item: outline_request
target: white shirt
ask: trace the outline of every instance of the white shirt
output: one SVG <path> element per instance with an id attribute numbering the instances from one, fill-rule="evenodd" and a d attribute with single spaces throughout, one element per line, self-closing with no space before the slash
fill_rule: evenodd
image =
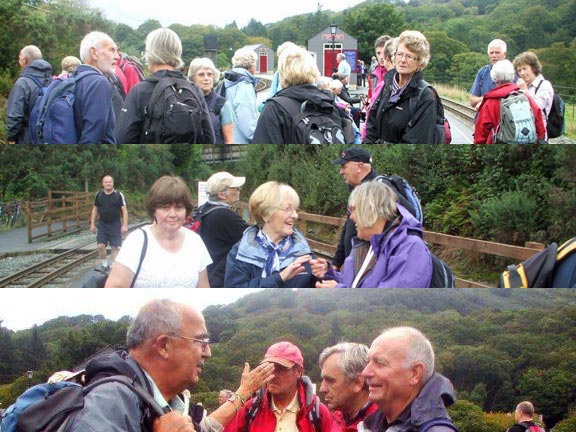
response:
<path id="1" fill-rule="evenodd" d="M 528 87 L 527 92 L 533 99 L 543 112 L 545 124 L 553 103 L 554 91 L 552 84 L 548 81 L 540 74 L 534 80 Z M 537 87 L 539 89 L 536 91 Z"/>
<path id="2" fill-rule="evenodd" d="M 157 242 L 151 230 L 152 224 L 143 228 L 148 236 L 148 244 L 145 257 L 134 287 L 149 287 L 170 288 L 174 287 L 193 288 L 197 287 L 199 273 L 205 270 L 208 265 L 212 263 L 209 253 L 199 235 L 185 228 L 180 229 L 184 231 L 185 237 L 182 247 L 177 252 L 173 253 L 166 250 Z M 143 236 L 139 229 L 127 236 L 116 259 L 117 262 L 127 267 L 135 273 L 137 269 L 143 244 Z"/>

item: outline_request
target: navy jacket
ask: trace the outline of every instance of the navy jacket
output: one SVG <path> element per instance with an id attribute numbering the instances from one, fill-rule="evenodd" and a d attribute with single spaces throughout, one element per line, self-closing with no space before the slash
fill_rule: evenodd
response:
<path id="1" fill-rule="evenodd" d="M 312 274 L 310 266 L 305 264 L 306 272 L 286 281 L 282 280 L 279 273 L 275 272 L 265 278 L 261 277 L 266 259 L 266 253 L 257 242 L 255 237 L 259 229 L 255 224 L 246 230 L 242 238 L 230 251 L 227 258 L 224 286 L 230 288 L 239 287 L 288 288 L 314 288 L 316 279 Z M 293 262 L 297 257 L 308 254 L 315 257 L 303 235 L 296 228 L 293 235 L 294 244 L 289 256 L 284 259 L 280 266 L 282 270 Z"/>
<path id="2" fill-rule="evenodd" d="M 34 78 L 40 83 L 42 87 L 47 86 L 50 80 L 52 72 L 52 66 L 44 60 L 39 59 L 34 61 L 23 69 L 19 77 L 16 81 L 10 93 L 7 106 L 7 115 L 6 128 L 7 138 L 9 142 L 14 142 L 18 144 L 30 144 L 31 140 L 29 134 L 28 122 L 30 112 L 37 98 L 41 88 Z"/>
<path id="3" fill-rule="evenodd" d="M 74 110 L 76 125 L 76 129 L 79 137 L 78 144 L 115 144 L 115 133 L 116 121 L 112 101 L 112 91 L 110 82 L 102 73 L 92 66 L 86 65 L 80 65 L 77 69 L 77 78 L 85 74 L 88 75 L 77 81 L 75 93 Z M 98 72 L 96 75 L 94 71 Z"/>

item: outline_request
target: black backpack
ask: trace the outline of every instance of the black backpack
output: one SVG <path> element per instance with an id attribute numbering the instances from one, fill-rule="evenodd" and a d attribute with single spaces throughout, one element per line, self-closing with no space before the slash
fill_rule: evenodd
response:
<path id="1" fill-rule="evenodd" d="M 143 132 L 139 143 L 212 143 L 212 137 L 206 137 L 204 133 L 207 124 L 211 127 L 210 117 L 205 105 L 204 97 L 195 85 L 183 77 L 177 77 L 169 76 L 161 78 L 153 76 L 146 79 L 146 81 L 157 82 L 148 104 L 144 109 L 145 119 Z"/>
<path id="2" fill-rule="evenodd" d="M 120 383 L 133 392 L 150 414 L 150 421 L 165 413 L 156 402 L 151 394 L 133 379 L 122 375 L 115 375 L 99 379 L 84 388 L 81 384 L 63 382 L 38 384 L 24 392 L 6 412 L 6 416 L 2 421 L 2 432 L 55 432 L 66 429 L 67 425 L 74 417 L 76 413 L 84 407 L 84 398 L 93 389 L 103 384 L 113 382 Z M 151 431 L 151 423 L 148 427 Z"/>
<path id="3" fill-rule="evenodd" d="M 432 261 L 433 270 L 431 282 L 429 288 L 455 288 L 455 280 L 453 272 L 447 263 L 446 263 L 438 257 L 430 250 Z M 408 235 L 416 235 L 422 238 L 421 232 L 409 229 L 408 230 Z"/>
<path id="4" fill-rule="evenodd" d="M 575 236 L 558 247 L 557 243 L 552 243 L 545 249 L 517 265 L 510 265 L 500 276 L 498 287 L 501 288 L 576 288 L 576 238 Z"/>
<path id="5" fill-rule="evenodd" d="M 421 79 L 418 83 L 418 97 L 410 97 L 410 111 L 412 119 L 415 114 L 420 99 L 425 89 L 430 88 L 434 95 L 436 107 L 436 121 L 434 135 L 434 142 L 428 144 L 450 144 L 452 139 L 451 134 L 451 128 L 445 114 L 442 102 L 435 88 L 425 80 Z M 413 125 L 412 120 L 408 124 L 409 128 Z"/>
<path id="6" fill-rule="evenodd" d="M 547 116 L 547 130 L 548 138 L 556 138 L 561 136 L 565 131 L 565 103 L 559 95 L 554 91 L 553 101 L 549 113 L 545 113 Z M 534 93 L 536 94 L 544 80 L 542 80 L 536 88 Z"/>
<path id="7" fill-rule="evenodd" d="M 289 97 L 278 94 L 269 100 L 279 105 L 288 113 L 292 116 L 294 123 L 294 138 L 289 142 L 295 144 L 353 144 L 347 143 L 338 112 L 335 107 L 332 111 L 323 110 L 318 107 L 312 102 L 308 100 L 301 102 Z"/>

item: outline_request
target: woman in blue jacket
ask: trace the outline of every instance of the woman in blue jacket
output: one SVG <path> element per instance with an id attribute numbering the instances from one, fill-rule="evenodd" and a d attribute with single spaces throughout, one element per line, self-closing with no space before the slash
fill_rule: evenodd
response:
<path id="1" fill-rule="evenodd" d="M 298 217 L 299 197 L 295 190 L 288 185 L 272 181 L 260 185 L 251 196 L 249 202 L 249 210 L 256 223 L 245 231 L 241 240 L 231 250 L 228 255 L 224 283 L 224 287 L 272 287 L 293 288 L 314 287 L 315 279 L 312 274 L 309 262 L 314 256 L 305 238 L 295 227 Z"/>
<path id="2" fill-rule="evenodd" d="M 369 181 L 355 188 L 349 198 L 350 218 L 357 226 L 357 237 L 353 239 L 352 251 L 345 261 L 341 272 L 336 272 L 325 259 L 312 260 L 311 264 L 314 275 L 323 281 L 317 283 L 315 287 L 324 288 L 336 287 L 341 288 L 424 288 L 430 286 L 432 275 L 432 257 L 422 237 L 422 225 L 411 213 L 398 203 L 397 195 L 388 185 L 377 181 Z"/>

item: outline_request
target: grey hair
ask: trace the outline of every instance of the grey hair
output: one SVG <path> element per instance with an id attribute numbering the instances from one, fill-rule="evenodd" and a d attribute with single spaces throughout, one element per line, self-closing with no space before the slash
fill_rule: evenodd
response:
<path id="1" fill-rule="evenodd" d="M 377 338 L 392 337 L 400 337 L 405 338 L 407 343 L 406 350 L 405 368 L 409 368 L 418 363 L 424 364 L 424 371 L 423 380 L 426 381 L 433 375 L 435 368 L 435 354 L 431 343 L 422 332 L 412 327 L 404 326 L 406 327 L 395 327 L 384 330 Z"/>
<path id="2" fill-rule="evenodd" d="M 21 55 L 25 57 L 31 62 L 35 60 L 42 59 L 43 57 L 41 51 L 37 46 L 33 45 L 29 45 L 24 47 L 21 51 Z"/>
<path id="3" fill-rule="evenodd" d="M 252 50 L 248 48 L 241 48 L 236 50 L 234 55 L 232 59 L 232 64 L 233 68 L 239 68 L 249 69 L 257 63 L 258 57 L 256 53 Z"/>
<path id="4" fill-rule="evenodd" d="M 167 299 L 158 299 L 149 302 L 141 308 L 138 314 L 128 329 L 126 339 L 126 344 L 128 349 L 132 349 L 140 346 L 147 341 L 153 339 L 159 335 L 173 333 L 178 334 L 182 326 L 182 305 L 171 300 Z"/>
<path id="5" fill-rule="evenodd" d="M 396 41 L 397 38 L 390 38 L 385 42 L 384 47 L 384 54 L 385 58 L 388 57 L 392 62 L 394 59 L 394 49 Z"/>
<path id="6" fill-rule="evenodd" d="M 498 61 L 494 64 L 491 70 L 490 75 L 493 81 L 497 83 L 513 82 L 515 74 L 513 63 L 507 59 Z"/>
<path id="7" fill-rule="evenodd" d="M 343 53 L 338 53 L 337 56 L 338 59 L 346 59 L 346 55 Z"/>
<path id="8" fill-rule="evenodd" d="M 335 79 L 334 79 L 330 81 L 329 86 L 330 89 L 334 89 L 336 90 L 341 89 L 343 88 L 343 84 L 341 80 Z"/>
<path id="9" fill-rule="evenodd" d="M 491 41 L 488 46 L 487 51 L 489 53 L 491 47 L 499 47 L 501 48 L 503 52 L 507 52 L 507 45 L 503 40 L 499 39 L 495 39 Z"/>
<path id="10" fill-rule="evenodd" d="M 535 409 L 533 404 L 531 402 L 527 401 L 522 401 L 524 402 L 520 402 L 517 406 L 515 410 L 527 416 L 532 417 L 533 417 L 535 413 Z"/>
<path id="11" fill-rule="evenodd" d="M 356 224 L 360 227 L 364 228 L 373 226 L 381 217 L 387 221 L 395 219 L 398 214 L 398 209 L 397 204 L 398 198 L 396 193 L 387 185 L 379 181 L 370 181 L 357 186 L 350 195 L 348 205 L 356 208 Z"/>
<path id="12" fill-rule="evenodd" d="M 339 365 L 344 374 L 350 379 L 354 379 L 361 373 L 368 363 L 368 354 L 369 348 L 364 344 L 345 342 L 343 342 L 324 349 L 319 356 L 319 364 L 321 368 L 328 357 L 334 354 L 341 354 Z"/>
<path id="13" fill-rule="evenodd" d="M 93 48 L 99 49 L 104 41 L 113 41 L 111 37 L 107 34 L 102 32 L 94 31 L 85 35 L 80 45 L 80 58 L 83 63 L 87 63 L 90 57 L 90 49 Z"/>
<path id="14" fill-rule="evenodd" d="M 430 45 L 423 33 L 416 31 L 408 30 L 401 33 L 399 37 L 395 41 L 394 53 L 396 53 L 400 44 L 404 44 L 406 48 L 415 53 L 418 57 L 419 65 L 421 69 L 425 69 L 430 60 Z"/>
<path id="15" fill-rule="evenodd" d="M 180 38 L 173 30 L 166 28 L 159 28 L 149 33 L 146 38 L 146 45 L 144 57 L 146 63 L 153 66 L 162 65 L 169 65 L 176 69 L 183 66 L 182 57 L 182 44 Z"/>
<path id="16" fill-rule="evenodd" d="M 193 82 L 195 75 L 202 69 L 208 69 L 212 71 L 214 78 L 214 82 L 218 82 L 220 78 L 220 72 L 215 66 L 211 59 L 206 57 L 201 58 L 196 58 L 192 60 L 189 66 L 188 75 L 188 79 Z"/>

